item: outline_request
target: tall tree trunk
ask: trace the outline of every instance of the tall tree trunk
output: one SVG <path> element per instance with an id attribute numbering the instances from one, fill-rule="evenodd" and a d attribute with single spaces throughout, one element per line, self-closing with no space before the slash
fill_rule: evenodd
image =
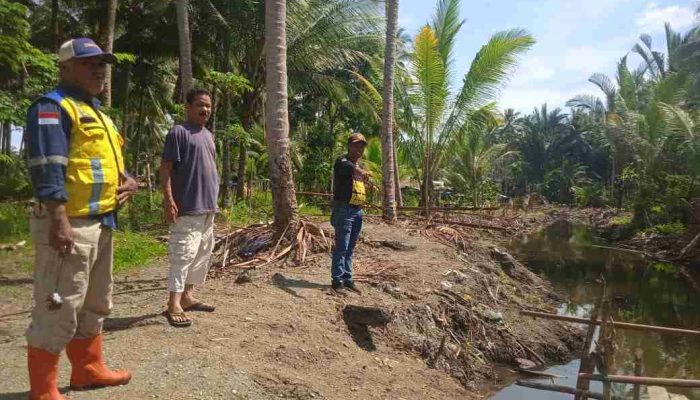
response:
<path id="1" fill-rule="evenodd" d="M 247 148 L 244 137 L 239 142 L 239 152 L 237 174 L 237 180 L 238 182 L 236 194 L 236 200 L 241 201 L 245 199 L 245 193 L 246 195 L 245 186 L 246 169 L 247 159 Z"/>
<path id="2" fill-rule="evenodd" d="M 229 208 L 232 203 L 230 185 L 232 173 L 231 166 L 231 149 L 232 145 L 231 140 L 225 133 L 222 143 L 222 178 L 223 182 L 222 193 L 222 201 L 224 208 Z M 222 119 L 221 123 L 222 129 L 225 132 L 229 124 L 230 102 L 228 96 L 224 93 L 222 97 Z"/>
<path id="3" fill-rule="evenodd" d="M 265 5 L 266 75 L 265 130 L 269 156 L 270 179 L 273 201 L 274 223 L 277 232 L 282 232 L 289 226 L 290 237 L 295 235 L 298 222 L 298 214 L 290 153 L 290 148 L 287 89 L 286 9 L 286 0 L 266 0 Z"/>
<path id="4" fill-rule="evenodd" d="M 58 21 L 59 17 L 59 0 L 51 0 L 51 25 L 52 41 L 54 49 L 54 52 L 58 52 L 60 46 L 59 25 Z"/>
<path id="5" fill-rule="evenodd" d="M 2 125 L 3 135 L 2 152 L 5 154 L 11 154 L 11 145 L 12 127 L 12 123 L 9 121 L 5 121 Z"/>
<path id="6" fill-rule="evenodd" d="M 145 95 L 141 93 L 138 118 L 137 123 L 138 125 L 135 130 L 132 139 L 131 145 L 134 150 L 133 161 L 133 173 L 135 177 L 139 177 L 139 170 L 140 164 L 139 160 L 141 148 L 142 136 L 142 130 L 145 124 L 145 113 L 144 109 Z"/>
<path id="7" fill-rule="evenodd" d="M 124 98 L 122 106 L 123 115 L 122 118 L 122 124 L 121 129 L 122 137 L 126 138 L 128 137 L 129 119 L 130 92 L 130 87 L 131 75 L 133 64 L 127 62 L 125 70 Z"/>
<path id="8" fill-rule="evenodd" d="M 184 101 L 185 95 L 193 86 L 192 60 L 191 57 L 191 44 L 188 13 L 188 0 L 176 0 L 176 6 L 178 26 L 179 50 L 180 55 L 179 60 L 181 84 L 180 101 Z"/>
<path id="9" fill-rule="evenodd" d="M 115 31 L 116 17 L 118 2 L 118 0 L 108 0 L 107 18 L 106 25 L 106 36 L 103 44 L 104 51 L 111 53 L 113 50 L 113 46 Z M 106 72 L 106 83 L 103 95 L 104 103 L 105 107 L 112 107 L 112 66 L 108 64 Z"/>
<path id="10" fill-rule="evenodd" d="M 387 0 L 385 4 L 387 21 L 383 84 L 383 105 L 381 138 L 382 148 L 382 161 L 383 215 L 384 219 L 392 223 L 396 222 L 396 206 L 394 172 L 393 128 L 394 112 L 393 98 L 394 76 L 395 54 L 395 40 L 397 29 L 398 7 L 398 0 Z"/>
<path id="11" fill-rule="evenodd" d="M 394 182 L 395 196 L 396 202 L 398 207 L 403 207 L 403 201 L 401 189 L 400 175 L 399 171 L 397 149 L 397 142 L 395 141 L 393 148 L 393 156 Z"/>

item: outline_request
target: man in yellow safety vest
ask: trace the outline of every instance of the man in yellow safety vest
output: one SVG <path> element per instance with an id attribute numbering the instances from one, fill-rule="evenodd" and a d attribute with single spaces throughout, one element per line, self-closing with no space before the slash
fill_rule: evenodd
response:
<path id="1" fill-rule="evenodd" d="M 90 38 L 77 38 L 63 43 L 58 52 L 60 79 L 59 86 L 36 101 L 28 110 L 25 134 L 29 173 L 33 185 L 36 202 L 30 224 L 35 247 L 34 294 L 35 304 L 30 325 L 27 331 L 30 399 L 51 400 L 65 399 L 57 390 L 57 373 L 59 354 L 65 349 L 72 367 L 70 385 L 73 390 L 127 384 L 132 376 L 129 371 L 112 371 L 106 367 L 102 354 L 102 324 L 112 307 L 112 232 L 116 225 L 116 210 L 138 189 L 135 180 L 126 174 L 122 153 L 123 141 L 111 119 L 99 110 L 99 101 L 95 98 L 104 88 L 107 64 L 116 61 L 114 55 L 104 52 Z"/>

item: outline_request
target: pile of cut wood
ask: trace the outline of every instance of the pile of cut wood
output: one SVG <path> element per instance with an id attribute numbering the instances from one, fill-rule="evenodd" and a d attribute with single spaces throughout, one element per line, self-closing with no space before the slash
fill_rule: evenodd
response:
<path id="1" fill-rule="evenodd" d="M 209 276 L 220 277 L 234 270 L 245 269 L 255 269 L 292 258 L 298 263 L 302 263 L 307 259 L 309 254 L 330 251 L 331 245 L 330 234 L 326 232 L 318 225 L 308 220 L 301 219 L 295 235 L 288 235 L 289 226 L 280 234 L 276 235 L 272 224 L 259 224 L 233 230 L 224 228 L 222 235 L 217 236 L 212 256 L 213 260 Z"/>

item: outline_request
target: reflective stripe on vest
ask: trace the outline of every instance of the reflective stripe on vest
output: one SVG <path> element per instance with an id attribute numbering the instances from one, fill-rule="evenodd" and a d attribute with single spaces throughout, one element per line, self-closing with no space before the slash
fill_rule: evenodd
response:
<path id="1" fill-rule="evenodd" d="M 44 96 L 58 103 L 71 119 L 73 128 L 70 133 L 68 163 L 66 173 L 65 185 L 68 196 L 66 207 L 67 214 L 73 217 L 97 215 L 115 210 L 117 205 L 117 189 L 120 178 L 124 172 L 124 163 L 122 153 L 123 141 L 111 119 L 106 115 L 83 101 L 64 95 L 59 89 Z"/>

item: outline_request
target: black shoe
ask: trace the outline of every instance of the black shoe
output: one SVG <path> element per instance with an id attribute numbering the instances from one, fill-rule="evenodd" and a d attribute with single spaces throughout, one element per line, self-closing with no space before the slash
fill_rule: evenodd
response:
<path id="1" fill-rule="evenodd" d="M 344 287 L 343 282 L 341 281 L 332 281 L 331 285 L 331 289 L 335 291 L 339 291 L 343 289 Z"/>
<path id="2" fill-rule="evenodd" d="M 348 281 L 344 283 L 344 287 L 349 290 L 354 292 L 358 294 L 362 294 L 362 291 L 358 289 L 354 282 L 352 281 Z"/>

